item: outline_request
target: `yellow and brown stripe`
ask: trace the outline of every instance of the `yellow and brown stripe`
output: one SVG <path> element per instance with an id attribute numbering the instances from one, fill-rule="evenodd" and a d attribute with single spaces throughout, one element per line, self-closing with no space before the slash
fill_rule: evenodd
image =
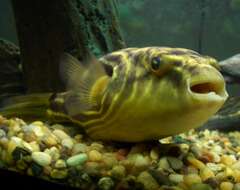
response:
<path id="1" fill-rule="evenodd" d="M 111 75 L 111 79 L 102 97 L 101 103 L 98 110 L 81 112 L 71 118 L 71 119 L 79 124 L 90 134 L 98 133 L 100 131 L 107 128 L 116 128 L 123 115 L 128 114 L 127 112 L 133 112 L 132 107 L 139 102 L 144 101 L 143 99 L 148 96 L 155 93 L 158 87 L 159 79 L 158 77 L 152 77 L 152 73 L 150 68 L 150 64 L 152 57 L 160 57 L 164 56 L 168 58 L 171 63 L 175 66 L 164 79 L 166 83 L 174 88 L 178 88 L 182 85 L 183 77 L 185 77 L 198 74 L 199 63 L 205 63 L 206 58 L 191 50 L 178 48 L 156 47 L 150 47 L 146 48 L 131 48 L 120 50 L 102 57 L 99 61 L 103 64 L 112 67 Z M 175 62 L 175 57 L 179 57 L 183 59 L 178 59 Z"/>

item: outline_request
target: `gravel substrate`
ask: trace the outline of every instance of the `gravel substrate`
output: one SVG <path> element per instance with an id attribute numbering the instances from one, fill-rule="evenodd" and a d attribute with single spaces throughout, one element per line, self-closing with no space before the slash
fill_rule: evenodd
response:
<path id="1" fill-rule="evenodd" d="M 91 189 L 108 190 L 112 189 L 123 190 L 129 189 L 134 190 L 139 190 L 143 189 L 150 190 L 210 190 L 216 189 L 223 190 L 240 190 L 240 132 L 223 133 L 205 130 L 200 132 L 190 131 L 186 133 L 163 139 L 159 142 L 149 143 L 130 144 L 114 143 L 105 143 L 98 141 L 93 141 L 71 128 L 57 124 L 53 125 L 49 125 L 40 121 L 36 121 L 32 123 L 26 123 L 20 119 L 6 119 L 0 116 L 0 167 L 49 180 L 70 185 L 82 189 Z"/>

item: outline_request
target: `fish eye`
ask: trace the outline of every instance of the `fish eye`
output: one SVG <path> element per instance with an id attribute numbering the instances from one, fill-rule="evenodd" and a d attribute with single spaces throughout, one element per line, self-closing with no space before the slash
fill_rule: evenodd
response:
<path id="1" fill-rule="evenodd" d="M 156 71 L 157 70 L 158 70 L 161 64 L 161 58 L 159 57 L 154 57 L 153 59 L 152 57 L 151 64 L 151 68 Z"/>

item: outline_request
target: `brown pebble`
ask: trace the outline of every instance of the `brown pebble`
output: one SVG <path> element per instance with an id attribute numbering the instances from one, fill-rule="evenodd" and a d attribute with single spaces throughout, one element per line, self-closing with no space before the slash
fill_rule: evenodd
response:
<path id="1" fill-rule="evenodd" d="M 216 189 L 219 185 L 220 182 L 215 178 L 208 178 L 208 179 L 203 182 L 207 184 L 208 184 L 214 189 Z"/>

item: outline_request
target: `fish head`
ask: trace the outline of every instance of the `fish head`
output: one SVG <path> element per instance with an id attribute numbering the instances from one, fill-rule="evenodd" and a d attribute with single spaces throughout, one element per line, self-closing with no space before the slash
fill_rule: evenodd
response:
<path id="1" fill-rule="evenodd" d="M 145 123 L 149 123 L 149 126 L 156 126 L 156 130 L 152 130 L 153 133 L 158 134 L 171 135 L 201 126 L 204 123 L 222 107 L 228 96 L 225 87 L 225 82 L 223 77 L 219 71 L 218 62 L 212 57 L 201 55 L 194 51 L 181 48 L 148 48 L 137 51 L 135 56 L 142 57 L 141 59 L 134 58 L 133 62 L 138 59 L 138 63 L 135 63 L 136 80 L 142 87 L 142 91 L 138 101 L 136 101 L 136 105 L 139 105 L 138 112 L 142 112 L 142 117 Z"/>

